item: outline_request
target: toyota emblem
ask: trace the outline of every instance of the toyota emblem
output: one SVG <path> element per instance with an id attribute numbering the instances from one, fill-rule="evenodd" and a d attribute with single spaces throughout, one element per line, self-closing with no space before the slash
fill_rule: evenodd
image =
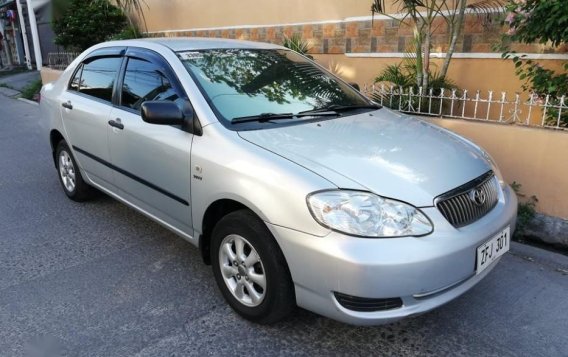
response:
<path id="1" fill-rule="evenodd" d="M 481 188 L 480 189 L 479 187 L 474 189 L 469 192 L 469 196 L 470 200 L 476 204 L 477 206 L 481 206 L 485 203 L 487 198 L 486 195 L 485 191 Z"/>

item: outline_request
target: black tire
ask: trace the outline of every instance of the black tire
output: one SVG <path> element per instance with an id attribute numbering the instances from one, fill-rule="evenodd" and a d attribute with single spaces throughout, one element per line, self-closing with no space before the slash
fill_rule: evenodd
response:
<path id="1" fill-rule="evenodd" d="M 81 202 L 89 199 L 93 197 L 94 189 L 83 180 L 79 167 L 70 149 L 66 142 L 62 140 L 58 143 L 55 154 L 56 166 L 59 180 L 66 195 L 73 201 Z M 68 174 L 73 173 L 74 177 L 74 184 L 72 188 L 66 184 L 64 171 Z M 65 158 L 68 164 L 67 168 L 62 170 L 62 156 Z"/>
<path id="2" fill-rule="evenodd" d="M 268 324 L 276 322 L 286 317 L 296 307 L 294 288 L 286 261 L 276 241 L 262 220 L 249 210 L 240 210 L 228 214 L 219 221 L 214 228 L 211 239 L 211 260 L 215 279 L 225 299 L 234 310 L 243 317 L 254 322 L 262 324 Z M 229 287 L 221 270 L 220 254 L 221 244 L 226 237 L 237 235 L 244 238 L 257 253 L 260 261 L 256 266 L 260 263 L 266 280 L 266 289 L 260 289 L 265 292 L 262 302 L 256 306 L 248 306 L 238 300 Z M 233 281 L 237 283 L 236 276 Z M 248 282 L 250 276 L 246 276 Z"/>

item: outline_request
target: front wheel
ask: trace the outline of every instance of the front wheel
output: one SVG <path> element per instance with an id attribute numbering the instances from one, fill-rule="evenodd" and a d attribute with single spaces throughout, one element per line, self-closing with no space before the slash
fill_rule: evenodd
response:
<path id="1" fill-rule="evenodd" d="M 282 319 L 291 312 L 295 305 L 295 299 L 293 285 L 287 265 L 283 255 L 275 240 L 263 221 L 247 210 L 240 210 L 229 214 L 220 220 L 215 227 L 212 234 L 211 260 L 216 281 L 223 295 L 232 308 L 243 317 L 252 321 L 266 324 L 275 322 Z"/>

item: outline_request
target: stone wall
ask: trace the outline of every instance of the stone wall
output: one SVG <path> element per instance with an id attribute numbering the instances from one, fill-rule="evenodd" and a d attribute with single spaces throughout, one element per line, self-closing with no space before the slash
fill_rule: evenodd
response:
<path id="1" fill-rule="evenodd" d="M 348 20 L 326 23 L 319 23 L 284 26 L 273 25 L 261 26 L 249 26 L 213 29 L 179 30 L 153 32 L 149 34 L 154 37 L 209 37 L 248 40 L 281 44 L 285 36 L 290 37 L 295 34 L 301 35 L 303 39 L 309 41 L 312 46 L 311 54 L 373 53 L 395 53 L 406 52 L 412 48 L 413 40 L 412 28 L 401 24 L 394 19 L 378 19 L 357 21 Z M 471 14 L 466 16 L 462 33 L 457 43 L 456 52 L 467 53 L 482 53 L 493 52 L 494 45 L 500 42 L 504 29 L 497 17 L 486 24 L 476 16 Z M 432 52 L 446 52 L 448 45 L 448 26 L 442 18 L 436 18 L 433 26 L 435 30 L 432 40 Z M 547 49 L 537 44 L 533 45 L 513 44 L 512 49 L 519 52 L 536 53 L 564 53 L 568 52 L 567 46 L 555 49 Z"/>

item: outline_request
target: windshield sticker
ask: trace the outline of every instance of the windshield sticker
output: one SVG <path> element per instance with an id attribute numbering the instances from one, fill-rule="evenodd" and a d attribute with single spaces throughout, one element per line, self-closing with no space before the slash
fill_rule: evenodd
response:
<path id="1" fill-rule="evenodd" d="M 202 59 L 203 57 L 203 53 L 194 51 L 191 51 L 187 52 L 183 52 L 179 53 L 180 58 L 183 60 L 189 60 Z"/>

